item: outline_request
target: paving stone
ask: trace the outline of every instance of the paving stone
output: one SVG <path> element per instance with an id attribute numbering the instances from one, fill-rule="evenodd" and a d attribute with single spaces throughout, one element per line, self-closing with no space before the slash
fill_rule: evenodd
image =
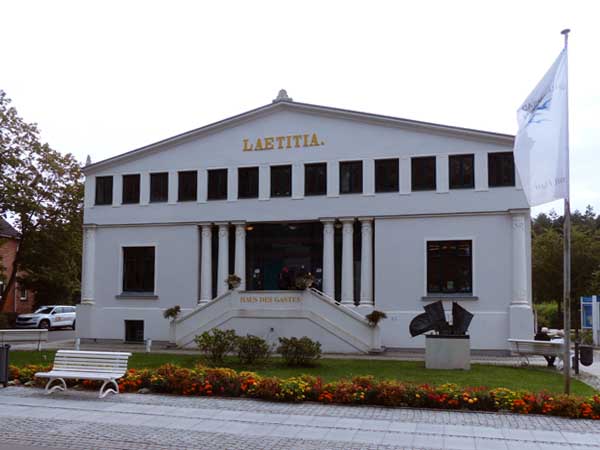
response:
<path id="1" fill-rule="evenodd" d="M 565 419 L 553 417 L 376 407 L 327 405 L 309 403 L 297 404 L 274 403 L 244 399 L 207 398 L 125 394 L 98 400 L 92 392 L 72 391 L 46 396 L 41 389 L 13 387 L 0 391 L 0 441 L 5 445 L 13 444 L 71 449 L 175 449 L 336 449 L 422 449 L 507 450 L 511 449 L 566 450 L 600 449 L 600 424 L 594 421 Z"/>

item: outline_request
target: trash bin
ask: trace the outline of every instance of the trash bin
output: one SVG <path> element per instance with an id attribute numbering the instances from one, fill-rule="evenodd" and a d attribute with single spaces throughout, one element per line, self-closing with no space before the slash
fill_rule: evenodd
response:
<path id="1" fill-rule="evenodd" d="M 6 344 L 0 346 L 0 383 L 5 387 L 7 386 L 9 379 L 9 353 L 10 345 Z"/>
<path id="2" fill-rule="evenodd" d="M 593 362 L 593 354 L 594 348 L 593 346 L 585 345 L 580 345 L 579 347 L 580 361 L 582 365 L 586 366 L 590 366 Z"/>

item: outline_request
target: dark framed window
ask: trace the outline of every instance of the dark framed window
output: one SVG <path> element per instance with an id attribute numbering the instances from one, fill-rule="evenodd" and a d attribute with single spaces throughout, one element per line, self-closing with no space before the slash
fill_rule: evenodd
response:
<path id="1" fill-rule="evenodd" d="M 345 162 L 340 162 L 340 194 L 363 193 L 362 165 L 362 161 L 347 161 Z"/>
<path id="2" fill-rule="evenodd" d="M 155 258 L 155 247 L 123 247 L 123 292 L 137 292 L 154 293 Z"/>
<path id="3" fill-rule="evenodd" d="M 139 203 L 140 199 L 140 177 L 139 173 L 134 175 L 123 175 L 122 180 L 123 183 L 122 188 L 122 204 L 134 204 Z"/>
<path id="4" fill-rule="evenodd" d="M 150 202 L 154 203 L 157 202 L 164 202 L 168 201 L 168 173 L 154 173 L 150 174 Z"/>
<path id="5" fill-rule="evenodd" d="M 514 157 L 513 152 L 501 152 L 497 153 L 488 153 L 488 183 L 490 187 L 494 187 L 515 186 L 515 174 Z"/>
<path id="6" fill-rule="evenodd" d="M 384 159 L 375 161 L 375 192 L 399 192 L 399 159 L 395 158 L 393 159 Z"/>
<path id="7" fill-rule="evenodd" d="M 95 205 L 111 205 L 113 200 L 113 176 L 101 176 L 96 178 Z"/>
<path id="8" fill-rule="evenodd" d="M 178 173 L 178 201 L 197 201 L 197 171 L 183 171 Z"/>
<path id="9" fill-rule="evenodd" d="M 144 320 L 125 320 L 125 342 L 144 342 Z"/>
<path id="10" fill-rule="evenodd" d="M 259 167 L 251 167 L 247 168 L 238 168 L 238 198 L 243 199 L 254 198 L 258 198 L 259 188 Z"/>
<path id="11" fill-rule="evenodd" d="M 465 155 L 453 155 L 449 156 L 449 185 L 450 189 L 466 189 L 474 187 L 474 154 L 467 154 Z"/>
<path id="12" fill-rule="evenodd" d="M 212 170 L 208 170 L 208 185 L 207 200 L 222 200 L 227 199 L 228 191 L 227 169 L 214 169 Z"/>
<path id="13" fill-rule="evenodd" d="M 292 165 L 286 165 L 284 166 L 272 166 L 270 170 L 271 176 L 271 197 L 287 197 L 291 196 L 292 184 Z"/>
<path id="14" fill-rule="evenodd" d="M 307 196 L 326 195 L 327 189 L 327 163 L 311 163 L 305 165 L 305 178 L 304 195 Z"/>
<path id="15" fill-rule="evenodd" d="M 416 157 L 411 159 L 411 179 L 412 191 L 419 191 L 436 190 L 436 159 L 434 155 L 429 157 Z"/>
<path id="16" fill-rule="evenodd" d="M 472 293 L 472 241 L 468 240 L 451 240 L 447 241 L 427 241 L 427 293 L 446 293 L 450 294 L 459 293 Z"/>

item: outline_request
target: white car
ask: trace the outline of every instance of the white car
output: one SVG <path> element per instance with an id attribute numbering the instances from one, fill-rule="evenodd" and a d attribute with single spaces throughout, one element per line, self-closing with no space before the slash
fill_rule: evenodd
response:
<path id="1" fill-rule="evenodd" d="M 17 316 L 16 323 L 16 328 L 42 328 L 49 329 L 57 327 L 70 327 L 75 330 L 76 317 L 75 306 L 67 306 L 52 305 L 42 307 L 31 314 L 21 314 Z"/>

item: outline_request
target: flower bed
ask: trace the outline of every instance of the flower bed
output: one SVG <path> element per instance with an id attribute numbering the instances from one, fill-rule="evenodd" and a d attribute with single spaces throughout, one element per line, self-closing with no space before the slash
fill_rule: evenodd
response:
<path id="1" fill-rule="evenodd" d="M 144 387 L 153 392 L 183 395 L 245 397 L 267 400 L 291 402 L 314 401 L 324 403 L 413 407 L 440 409 L 484 411 L 509 411 L 521 414 L 539 414 L 600 420 L 600 394 L 587 398 L 576 396 L 554 395 L 544 392 L 534 393 L 523 391 L 514 391 L 504 388 L 468 387 L 462 388 L 454 384 L 445 384 L 437 386 L 411 384 L 390 380 L 377 380 L 372 377 L 357 377 L 350 380 L 344 379 L 324 384 L 319 377 L 305 376 L 288 378 L 262 377 L 252 372 L 240 372 L 227 368 L 211 368 L 199 365 L 192 369 L 168 364 L 155 369 L 129 369 L 126 375 L 118 381 L 121 392 L 135 392 Z M 22 368 L 10 367 L 10 377 L 22 383 L 33 381 L 38 385 L 43 385 L 44 380 L 33 380 L 36 371 L 47 371 L 50 367 L 30 365 Z M 97 390 L 100 382 L 82 381 L 81 386 Z"/>

